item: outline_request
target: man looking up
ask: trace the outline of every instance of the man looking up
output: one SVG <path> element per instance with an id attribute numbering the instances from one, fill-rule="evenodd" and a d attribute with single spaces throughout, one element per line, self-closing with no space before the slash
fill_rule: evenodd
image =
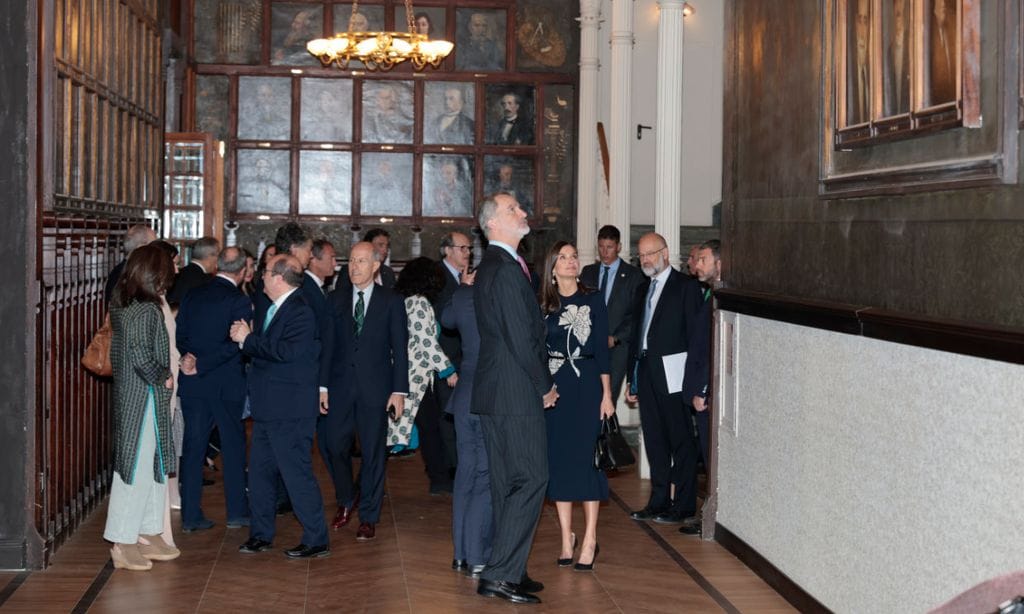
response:
<path id="1" fill-rule="evenodd" d="M 544 587 L 527 576 L 526 564 L 544 498 L 548 475 L 546 430 L 544 408 L 553 406 L 558 396 L 546 364 L 546 330 L 530 280 L 527 265 L 516 251 L 521 240 L 529 231 L 526 214 L 512 195 L 500 193 L 484 199 L 477 221 L 490 242 L 477 272 L 475 283 L 475 310 L 480 336 L 480 354 L 473 387 L 471 411 L 480 415 L 488 458 L 494 514 L 494 532 L 492 554 L 480 578 L 477 594 L 489 597 L 498 597 L 514 603 L 540 603 L 535 593 Z"/>

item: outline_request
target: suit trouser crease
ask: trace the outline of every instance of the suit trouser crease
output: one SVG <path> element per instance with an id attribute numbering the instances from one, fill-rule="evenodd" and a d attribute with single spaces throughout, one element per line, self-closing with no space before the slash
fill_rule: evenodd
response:
<path id="1" fill-rule="evenodd" d="M 212 429 L 215 424 L 220 434 L 222 465 L 227 520 L 246 518 L 249 514 L 246 491 L 245 454 L 245 426 L 241 418 L 245 400 L 228 400 L 191 397 L 183 397 L 182 410 L 185 426 L 180 473 L 182 496 L 182 522 L 184 526 L 194 526 L 204 518 L 201 505 L 202 489 L 202 469 L 207 451 L 207 445 Z"/>
<path id="2" fill-rule="evenodd" d="M 351 397 L 338 404 L 332 403 L 328 414 L 320 417 L 317 428 L 318 442 L 334 486 L 337 506 L 351 507 L 355 494 L 350 451 L 357 432 L 361 447 L 359 517 L 361 522 L 378 523 L 383 499 L 386 454 L 387 416 L 384 403 L 371 403 L 359 402 Z"/>
<path id="3" fill-rule="evenodd" d="M 548 477 L 546 427 L 543 414 L 525 416 L 505 415 L 480 415 L 489 464 L 494 521 L 494 534 L 491 556 L 481 577 L 488 580 L 519 583 L 526 573 L 527 561 L 543 503 Z"/>
<path id="4" fill-rule="evenodd" d="M 482 565 L 487 563 L 492 553 L 493 525 L 493 512 L 491 497 L 490 475 L 484 437 L 479 416 L 465 412 L 455 416 L 455 424 L 460 462 L 456 470 L 453 494 L 453 528 L 454 558 L 467 561 L 468 565 Z"/>
<path id="5" fill-rule="evenodd" d="M 657 390 L 651 371 L 662 368 L 661 357 L 648 357 L 641 360 L 638 372 L 638 390 L 641 425 L 646 453 L 650 468 L 651 492 L 648 507 L 657 510 L 670 508 L 683 512 L 694 512 L 696 505 L 696 465 L 698 453 L 688 409 L 683 402 L 681 394 L 670 395 Z M 670 497 L 669 484 L 675 485 L 675 500 Z"/>
<path id="6" fill-rule="evenodd" d="M 252 510 L 251 536 L 271 543 L 276 533 L 276 495 L 278 476 L 282 478 L 292 503 L 294 512 L 303 528 L 302 543 L 313 546 L 327 545 L 328 538 L 321 494 L 313 472 L 311 454 L 316 418 L 309 418 L 268 422 L 254 421 L 250 464 L 250 506 Z"/>

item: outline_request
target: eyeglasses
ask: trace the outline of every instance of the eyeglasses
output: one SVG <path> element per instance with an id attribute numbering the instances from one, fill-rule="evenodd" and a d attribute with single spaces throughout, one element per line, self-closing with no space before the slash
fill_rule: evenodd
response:
<path id="1" fill-rule="evenodd" d="M 460 251 L 466 252 L 470 250 L 472 246 L 468 245 L 451 245 L 450 248 L 455 249 L 462 250 Z"/>
<path id="2" fill-rule="evenodd" d="M 656 255 L 667 248 L 667 246 L 663 246 L 663 247 L 653 251 L 642 253 L 638 253 L 638 256 L 642 258 L 645 257 L 651 257 Z"/>

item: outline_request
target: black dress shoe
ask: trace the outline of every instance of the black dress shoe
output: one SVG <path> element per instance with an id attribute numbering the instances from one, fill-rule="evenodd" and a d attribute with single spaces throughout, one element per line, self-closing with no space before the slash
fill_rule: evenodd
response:
<path id="1" fill-rule="evenodd" d="M 465 571 L 468 567 L 466 559 L 453 559 L 452 564 L 452 570 L 457 571 Z"/>
<path id="2" fill-rule="evenodd" d="M 477 565 L 469 565 L 466 571 L 467 575 L 472 578 L 479 578 L 483 571 L 485 570 L 486 566 L 485 564 L 481 564 Z"/>
<path id="3" fill-rule="evenodd" d="M 630 517 L 631 519 L 640 521 L 651 520 L 662 512 L 649 507 L 643 507 L 645 508 L 631 512 Z"/>
<path id="4" fill-rule="evenodd" d="M 701 527 L 700 523 L 694 523 L 692 524 L 685 524 L 679 528 L 679 532 L 686 535 L 701 535 Z"/>
<path id="5" fill-rule="evenodd" d="M 560 567 L 567 567 L 572 566 L 573 562 L 572 556 L 566 558 L 557 558 L 557 565 Z M 573 532 L 572 537 L 572 551 L 574 554 L 577 544 L 577 539 L 575 534 Z"/>
<path id="6" fill-rule="evenodd" d="M 693 511 L 686 512 L 684 511 L 670 510 L 657 515 L 653 519 L 654 522 L 664 524 L 676 524 L 683 523 L 688 518 L 695 516 Z"/>
<path id="7" fill-rule="evenodd" d="M 203 518 L 195 524 L 189 524 L 187 525 L 183 523 L 182 530 L 187 533 L 209 529 L 215 526 L 215 524 L 211 519 Z"/>
<path id="8" fill-rule="evenodd" d="M 477 593 L 486 597 L 498 597 L 513 603 L 540 603 L 541 601 L 537 596 L 524 591 L 516 584 L 503 581 L 496 581 L 481 579 L 478 586 Z"/>
<path id="9" fill-rule="evenodd" d="M 528 593 L 536 593 L 543 590 L 544 586 L 541 582 L 534 580 L 527 575 L 524 575 L 519 585 L 521 590 Z"/>
<path id="10" fill-rule="evenodd" d="M 241 545 L 238 549 L 240 553 L 251 554 L 267 551 L 272 548 L 272 543 L 255 537 L 250 537 L 246 542 Z"/>
<path id="11" fill-rule="evenodd" d="M 295 559 L 308 558 L 317 558 L 329 556 L 330 552 L 329 545 L 325 544 L 317 546 L 309 546 L 304 544 L 300 544 L 295 547 L 283 552 L 287 557 Z"/>
<path id="12" fill-rule="evenodd" d="M 577 562 L 574 567 L 574 571 L 592 571 L 594 567 L 595 562 L 600 550 L 599 548 L 599 544 L 595 544 L 595 548 L 593 557 L 591 563 L 587 564 L 584 564 Z"/>

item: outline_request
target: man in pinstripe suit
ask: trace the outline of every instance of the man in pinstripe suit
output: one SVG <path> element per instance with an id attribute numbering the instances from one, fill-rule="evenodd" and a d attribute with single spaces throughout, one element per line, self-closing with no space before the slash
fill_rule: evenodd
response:
<path id="1" fill-rule="evenodd" d="M 498 193 L 485 199 L 480 208 L 479 223 L 490 243 L 478 270 L 475 282 L 475 309 L 480 337 L 480 354 L 473 387 L 471 412 L 479 414 L 488 456 L 495 529 L 491 556 L 480 578 L 478 594 L 489 597 L 499 597 L 514 603 L 539 603 L 540 599 L 533 594 L 543 588 L 542 584 L 528 578 L 526 564 L 543 501 L 548 477 L 544 408 L 553 406 L 558 396 L 546 365 L 545 326 L 530 282 L 527 264 L 516 252 L 519 242 L 529 231 L 526 214 L 514 197 L 506 193 Z"/>

